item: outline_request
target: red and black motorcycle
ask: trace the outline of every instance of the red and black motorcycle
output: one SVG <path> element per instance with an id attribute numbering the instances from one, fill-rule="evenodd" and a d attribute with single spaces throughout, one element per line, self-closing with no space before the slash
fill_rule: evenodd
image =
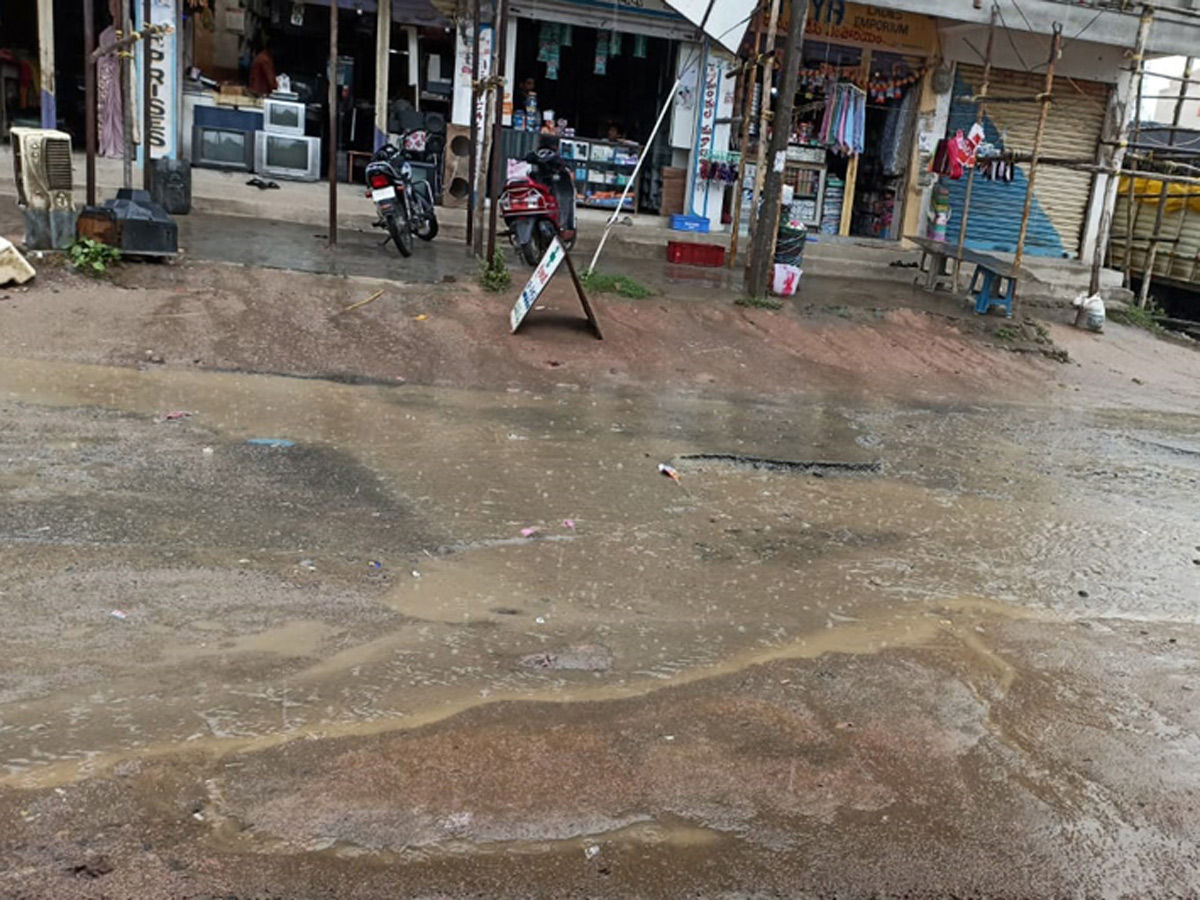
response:
<path id="1" fill-rule="evenodd" d="M 574 246 L 576 231 L 576 196 L 572 172 L 553 149 L 543 148 L 524 157 L 530 168 L 529 176 L 509 179 L 500 200 L 500 207 L 510 238 L 529 266 L 536 266 L 557 233 L 568 249 Z"/>

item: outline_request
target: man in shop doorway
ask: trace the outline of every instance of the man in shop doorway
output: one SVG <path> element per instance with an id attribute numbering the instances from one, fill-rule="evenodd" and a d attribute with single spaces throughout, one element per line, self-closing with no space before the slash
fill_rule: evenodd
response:
<path id="1" fill-rule="evenodd" d="M 273 54 L 271 50 L 268 37 L 264 35 L 261 40 L 261 49 L 253 60 L 250 71 L 248 89 L 252 94 L 263 97 L 268 96 L 276 90 L 278 85 Z"/>

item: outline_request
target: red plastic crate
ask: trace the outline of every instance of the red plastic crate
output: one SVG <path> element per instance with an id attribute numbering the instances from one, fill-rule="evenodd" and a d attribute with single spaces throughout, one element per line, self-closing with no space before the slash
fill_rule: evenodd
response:
<path id="1" fill-rule="evenodd" d="M 687 265 L 706 267 L 722 267 L 725 263 L 725 248 L 721 245 L 679 241 L 669 241 L 667 247 L 667 257 L 669 262 Z"/>

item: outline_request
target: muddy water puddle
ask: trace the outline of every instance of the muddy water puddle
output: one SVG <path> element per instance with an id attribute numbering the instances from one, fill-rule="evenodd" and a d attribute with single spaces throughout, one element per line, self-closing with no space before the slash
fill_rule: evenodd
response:
<path id="1" fill-rule="evenodd" d="M 0 582 L 13 621 L 0 640 L 0 760 L 8 785 L 66 781 L 135 756 L 197 750 L 220 754 L 288 741 L 412 728 L 501 700 L 601 701 L 639 695 L 775 660 L 933 645 L 946 647 L 1007 685 L 1020 675 L 988 643 L 993 625 L 1016 618 L 1104 617 L 1193 620 L 1195 520 L 1180 495 L 1197 473 L 1187 453 L 1149 458 L 1102 418 L 1049 410 L 976 408 L 849 411 L 833 402 L 794 407 L 655 395 L 388 388 L 213 373 L 150 372 L 0 361 L 0 405 L 39 416 L 34 434 L 1 429 L 4 543 L 21 551 Z M 693 453 L 880 465 L 877 473 L 785 472 L 685 457 Z M 582 646 L 603 648 L 606 666 L 540 670 L 521 661 Z M 1154 492 L 1080 475 L 1100 459 L 1156 476 Z M 1168 433 L 1172 446 L 1195 439 L 1193 420 L 1138 421 L 1138 435 Z M 246 438 L 285 438 L 296 447 L 246 449 Z M 105 415 L 121 426 L 75 442 Z M 254 472 L 256 491 L 239 498 L 236 482 Z M 193 413 L 182 422 L 155 423 L 169 409 Z M 658 474 L 659 462 L 675 463 L 679 483 Z M 183 528 L 203 510 L 204 529 Z"/>

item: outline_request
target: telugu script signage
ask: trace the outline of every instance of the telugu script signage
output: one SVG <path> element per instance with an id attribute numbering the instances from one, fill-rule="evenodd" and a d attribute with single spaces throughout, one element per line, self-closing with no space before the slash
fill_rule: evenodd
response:
<path id="1" fill-rule="evenodd" d="M 936 26 L 928 16 L 900 11 L 888 7 L 847 2 L 843 0 L 811 0 L 805 32 L 806 39 L 869 47 L 922 56 L 928 56 L 936 48 Z M 781 31 L 786 30 L 788 17 L 786 7 L 781 13 L 779 25 Z"/>

